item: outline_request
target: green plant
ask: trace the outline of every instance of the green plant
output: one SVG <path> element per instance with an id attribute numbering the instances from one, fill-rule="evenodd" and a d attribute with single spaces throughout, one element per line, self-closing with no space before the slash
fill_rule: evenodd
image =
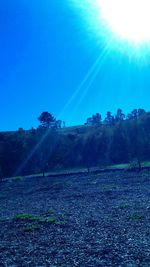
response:
<path id="1" fill-rule="evenodd" d="M 15 177 L 11 180 L 16 181 L 20 181 L 24 178 L 22 176 L 18 176 L 16 177 Z"/>
<path id="2" fill-rule="evenodd" d="M 37 217 L 32 216 L 34 215 L 28 214 L 19 214 L 15 216 L 14 219 L 17 220 L 25 220 L 34 221 L 38 221 L 41 219 Z"/>
<path id="3" fill-rule="evenodd" d="M 16 215 L 13 219 L 18 221 L 23 220 L 21 221 L 26 221 L 44 223 L 52 223 L 58 225 L 64 225 L 67 223 L 63 220 L 58 220 L 55 216 L 45 217 L 47 218 L 43 217 L 36 217 L 30 214 L 20 214 Z"/>
<path id="4" fill-rule="evenodd" d="M 134 213 L 130 215 L 129 218 L 129 219 L 133 220 L 137 220 L 141 219 L 141 217 L 138 213 Z"/>

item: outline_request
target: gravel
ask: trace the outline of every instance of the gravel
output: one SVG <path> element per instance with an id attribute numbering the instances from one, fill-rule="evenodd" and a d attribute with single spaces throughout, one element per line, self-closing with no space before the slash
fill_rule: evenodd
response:
<path id="1" fill-rule="evenodd" d="M 150 173 L 144 171 L 140 173 L 114 172 L 92 175 L 71 175 L 70 177 L 54 178 L 49 177 L 43 178 L 29 178 L 17 179 L 0 184 L 0 267 L 44 267 L 48 266 L 53 267 L 73 267 L 77 266 L 86 267 L 105 267 L 109 266 L 126 267 L 150 267 Z"/>

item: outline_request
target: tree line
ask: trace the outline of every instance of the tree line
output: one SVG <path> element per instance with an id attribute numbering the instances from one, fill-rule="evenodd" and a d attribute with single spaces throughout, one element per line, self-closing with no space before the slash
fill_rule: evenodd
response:
<path id="1" fill-rule="evenodd" d="M 137 119 L 146 113 L 147 112 L 143 109 L 135 109 L 130 113 L 126 115 L 123 113 L 122 109 L 119 108 L 116 113 L 117 114 L 113 115 L 112 114 L 109 110 L 106 115 L 106 116 L 103 121 L 100 113 L 97 113 L 91 117 L 88 118 L 85 124 L 86 125 L 93 125 L 98 126 L 102 124 L 107 125 L 114 125 L 118 122 L 130 119 Z"/>
<path id="2" fill-rule="evenodd" d="M 84 126 L 80 127 L 76 127 L 69 131 L 65 127 L 64 130 L 59 130 L 65 125 L 61 121 L 57 121 L 50 112 L 43 112 L 39 117 L 39 126 L 37 129 L 33 129 L 26 131 L 21 128 L 15 132 L 0 132 L 0 177 L 7 177 L 19 175 L 25 175 L 29 174 L 44 173 L 53 170 L 81 167 L 85 167 L 89 168 L 95 166 L 102 167 L 113 164 L 128 163 L 136 159 L 140 165 L 141 161 L 146 161 L 150 159 L 150 113 L 142 109 L 134 109 L 130 114 L 126 115 L 119 108 L 114 116 L 109 111 L 103 121 L 101 115 L 97 113 L 88 118 Z"/>

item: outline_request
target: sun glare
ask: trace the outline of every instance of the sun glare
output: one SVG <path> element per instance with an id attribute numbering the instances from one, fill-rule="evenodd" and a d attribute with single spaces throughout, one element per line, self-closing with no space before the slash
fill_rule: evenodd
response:
<path id="1" fill-rule="evenodd" d="M 138 45 L 140 45 L 144 43 L 148 43 L 150 40 L 150 0 L 96 0 L 97 2 L 97 9 L 99 13 L 100 19 L 104 20 L 105 23 L 107 28 L 113 32 L 113 34 L 122 39 L 126 40 L 131 43 Z"/>
<path id="2" fill-rule="evenodd" d="M 150 0 L 81 0 L 70 0 L 78 10 L 80 15 L 83 20 L 83 24 L 88 35 L 93 37 L 96 45 L 100 47 L 100 50 L 104 46 L 108 47 L 109 52 L 118 53 L 118 55 L 123 53 L 127 55 L 129 59 L 136 58 L 137 62 L 143 62 L 145 65 L 148 60 L 147 54 L 150 54 Z"/>

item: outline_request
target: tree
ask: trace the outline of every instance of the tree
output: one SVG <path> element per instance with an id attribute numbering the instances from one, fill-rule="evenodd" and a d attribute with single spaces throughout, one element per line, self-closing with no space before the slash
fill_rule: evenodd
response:
<path id="1" fill-rule="evenodd" d="M 143 109 L 138 109 L 138 117 L 140 117 L 146 114 L 146 111 Z"/>
<path id="2" fill-rule="evenodd" d="M 138 119 L 134 119 L 132 120 L 128 120 L 126 123 L 126 130 L 129 142 L 129 149 L 130 161 L 136 161 L 138 164 L 139 172 L 141 169 L 141 161 L 143 160 L 145 152 L 145 144 L 144 146 L 145 140 L 145 134 L 142 127 L 141 126 Z"/>
<path id="3" fill-rule="evenodd" d="M 91 135 L 91 134 L 86 138 L 83 150 L 83 162 L 84 166 L 86 166 L 88 170 L 88 174 L 89 173 L 90 167 L 96 166 L 97 165 L 98 155 L 98 149 L 96 140 L 95 135 Z"/>
<path id="4" fill-rule="evenodd" d="M 102 118 L 100 114 L 98 113 L 96 113 L 96 114 L 92 116 L 92 120 L 94 125 L 99 126 L 101 125 L 101 122 Z"/>
<path id="5" fill-rule="evenodd" d="M 88 118 L 86 123 L 84 124 L 87 125 L 96 126 L 100 126 L 101 124 L 102 118 L 100 114 L 98 113 L 94 114 L 96 115 L 92 115 L 92 117 Z"/>
<path id="6" fill-rule="evenodd" d="M 39 120 L 41 125 L 39 125 L 43 128 L 49 128 L 54 124 L 56 120 L 52 114 L 46 111 L 44 113 L 43 111 L 39 117 L 38 116 L 38 120 Z"/>
<path id="7" fill-rule="evenodd" d="M 106 115 L 106 119 L 105 117 L 104 122 L 106 125 L 110 125 L 110 126 L 114 125 L 114 120 L 115 122 L 114 115 L 113 117 L 110 111 L 108 111 Z"/>
<path id="8" fill-rule="evenodd" d="M 128 114 L 127 118 L 130 119 L 137 119 L 142 116 L 146 113 L 144 109 L 135 109 L 130 113 Z"/>
<path id="9" fill-rule="evenodd" d="M 85 124 L 85 125 L 89 125 L 92 126 L 92 118 L 90 117 L 88 118 L 87 119 L 87 120 Z"/>
<path id="10" fill-rule="evenodd" d="M 2 142 L 1 143 L 1 150 L 0 155 L 2 152 L 1 165 L 2 172 L 4 176 L 5 177 L 9 177 L 15 175 L 17 171 L 22 163 L 24 155 L 25 146 L 24 145 L 24 137 L 20 136 L 18 132 L 14 132 L 14 133 L 7 136 L 5 136 L 5 140 Z M 20 176 L 20 173 L 19 174 Z"/>
<path id="11" fill-rule="evenodd" d="M 117 113 L 115 117 L 115 121 L 118 122 L 123 121 L 125 118 L 125 116 L 120 108 L 119 110 L 118 108 Z"/>
<path id="12" fill-rule="evenodd" d="M 126 137 L 126 135 L 124 131 L 124 128 L 122 123 L 119 123 L 118 125 L 117 123 L 114 129 L 111 141 L 110 149 L 109 154 L 110 152 L 109 158 L 110 156 L 110 162 L 114 164 L 115 163 L 125 163 L 127 162 L 129 157 L 128 156 L 128 141 Z"/>
<path id="13" fill-rule="evenodd" d="M 31 145 L 33 140 L 33 143 L 31 151 L 29 154 L 31 155 L 31 156 L 28 161 L 28 167 L 29 165 L 31 170 L 32 166 L 33 164 L 34 166 L 34 168 L 37 173 L 41 173 L 42 172 L 44 178 L 46 172 L 50 170 L 51 162 L 51 161 L 53 157 L 53 153 L 56 147 L 58 138 L 58 134 L 51 129 L 48 129 L 45 133 L 45 130 L 41 128 L 37 129 L 35 137 L 34 134 L 31 139 L 30 137 Z"/>

